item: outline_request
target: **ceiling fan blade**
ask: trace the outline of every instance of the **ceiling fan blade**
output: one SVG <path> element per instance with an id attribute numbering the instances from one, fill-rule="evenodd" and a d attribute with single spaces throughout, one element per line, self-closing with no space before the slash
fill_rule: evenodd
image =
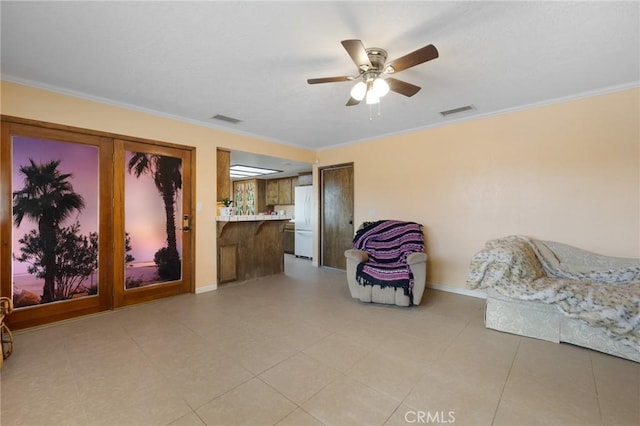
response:
<path id="1" fill-rule="evenodd" d="M 346 106 L 352 106 L 357 105 L 362 101 L 359 101 L 352 97 L 351 96 L 349 100 L 346 104 Z"/>
<path id="2" fill-rule="evenodd" d="M 421 87 L 393 78 L 386 78 L 386 81 L 389 85 L 390 90 L 403 95 L 410 97 L 414 95 L 421 90 Z"/>
<path id="3" fill-rule="evenodd" d="M 385 64 L 384 69 L 386 73 L 398 72 L 433 59 L 438 58 L 439 54 L 437 48 L 431 44 Z"/>
<path id="4" fill-rule="evenodd" d="M 337 82 L 348 81 L 353 80 L 353 77 L 349 76 L 339 76 L 337 77 L 315 78 L 307 80 L 308 84 L 328 83 L 333 82 Z"/>
<path id="5" fill-rule="evenodd" d="M 356 65 L 359 68 L 357 69 L 366 71 L 372 67 L 372 65 L 370 61 L 365 48 L 361 40 L 354 39 L 352 40 L 343 40 L 341 43 Z"/>

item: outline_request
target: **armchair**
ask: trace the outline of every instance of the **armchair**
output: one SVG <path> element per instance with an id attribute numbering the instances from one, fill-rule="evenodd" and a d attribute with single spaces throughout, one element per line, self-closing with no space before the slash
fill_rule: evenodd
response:
<path id="1" fill-rule="evenodd" d="M 391 220 L 383 220 L 375 222 L 365 222 L 357 232 L 353 242 L 353 248 L 345 251 L 348 285 L 351 296 L 363 302 L 372 302 L 402 306 L 419 305 L 426 287 L 426 264 L 427 256 L 424 252 L 424 237 L 421 224 Z"/>

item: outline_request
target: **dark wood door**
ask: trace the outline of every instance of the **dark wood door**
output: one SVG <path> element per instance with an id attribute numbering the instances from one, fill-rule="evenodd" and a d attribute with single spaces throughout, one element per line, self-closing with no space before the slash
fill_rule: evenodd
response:
<path id="1" fill-rule="evenodd" d="M 321 266 L 329 267 L 346 270 L 346 261 L 343 252 L 351 247 L 354 233 L 353 218 L 354 207 L 353 196 L 353 164 L 341 165 L 320 169 L 321 201 Z"/>

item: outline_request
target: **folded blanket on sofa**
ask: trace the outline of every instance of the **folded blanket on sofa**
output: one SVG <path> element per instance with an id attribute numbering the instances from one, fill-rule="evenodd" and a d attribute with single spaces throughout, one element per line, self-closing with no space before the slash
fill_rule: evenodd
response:
<path id="1" fill-rule="evenodd" d="M 640 280 L 640 259 L 619 258 L 601 255 L 560 243 L 532 239 L 528 239 L 528 243 L 532 246 L 546 273 L 553 277 L 612 284 L 620 283 L 624 284 Z"/>
<path id="2" fill-rule="evenodd" d="M 502 295 L 516 299 L 542 302 L 555 305 L 568 316 L 586 321 L 589 325 L 603 328 L 610 336 L 640 350 L 640 259 L 613 258 L 599 255 L 558 243 L 541 241 L 521 236 L 511 236 L 505 238 L 489 241 L 484 248 L 472 258 L 467 283 L 470 288 L 493 288 Z M 589 269 L 589 260 L 594 266 Z"/>

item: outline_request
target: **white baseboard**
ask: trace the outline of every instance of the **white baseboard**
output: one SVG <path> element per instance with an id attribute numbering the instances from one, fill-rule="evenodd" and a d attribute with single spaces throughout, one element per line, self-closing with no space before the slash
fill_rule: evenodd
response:
<path id="1" fill-rule="evenodd" d="M 452 286 L 444 284 L 435 284 L 431 283 L 433 284 L 428 284 L 428 288 L 434 288 L 432 289 L 458 294 L 479 298 L 486 299 L 486 293 L 482 291 L 474 290 Z M 217 290 L 218 288 L 217 284 L 211 284 L 213 285 L 201 286 L 196 288 L 195 293 L 199 294 Z M 312 266 L 317 267 L 317 264 Z"/>
<path id="2" fill-rule="evenodd" d="M 444 284 L 428 284 L 428 288 L 432 288 L 438 290 L 469 296 L 484 299 L 486 299 L 486 293 L 482 291 L 475 290 L 464 288 L 456 287 Z"/>
<path id="3" fill-rule="evenodd" d="M 199 294 L 204 293 L 211 291 L 217 290 L 218 287 L 217 284 L 211 284 L 213 285 L 201 286 L 196 288 L 195 290 L 195 294 Z"/>

